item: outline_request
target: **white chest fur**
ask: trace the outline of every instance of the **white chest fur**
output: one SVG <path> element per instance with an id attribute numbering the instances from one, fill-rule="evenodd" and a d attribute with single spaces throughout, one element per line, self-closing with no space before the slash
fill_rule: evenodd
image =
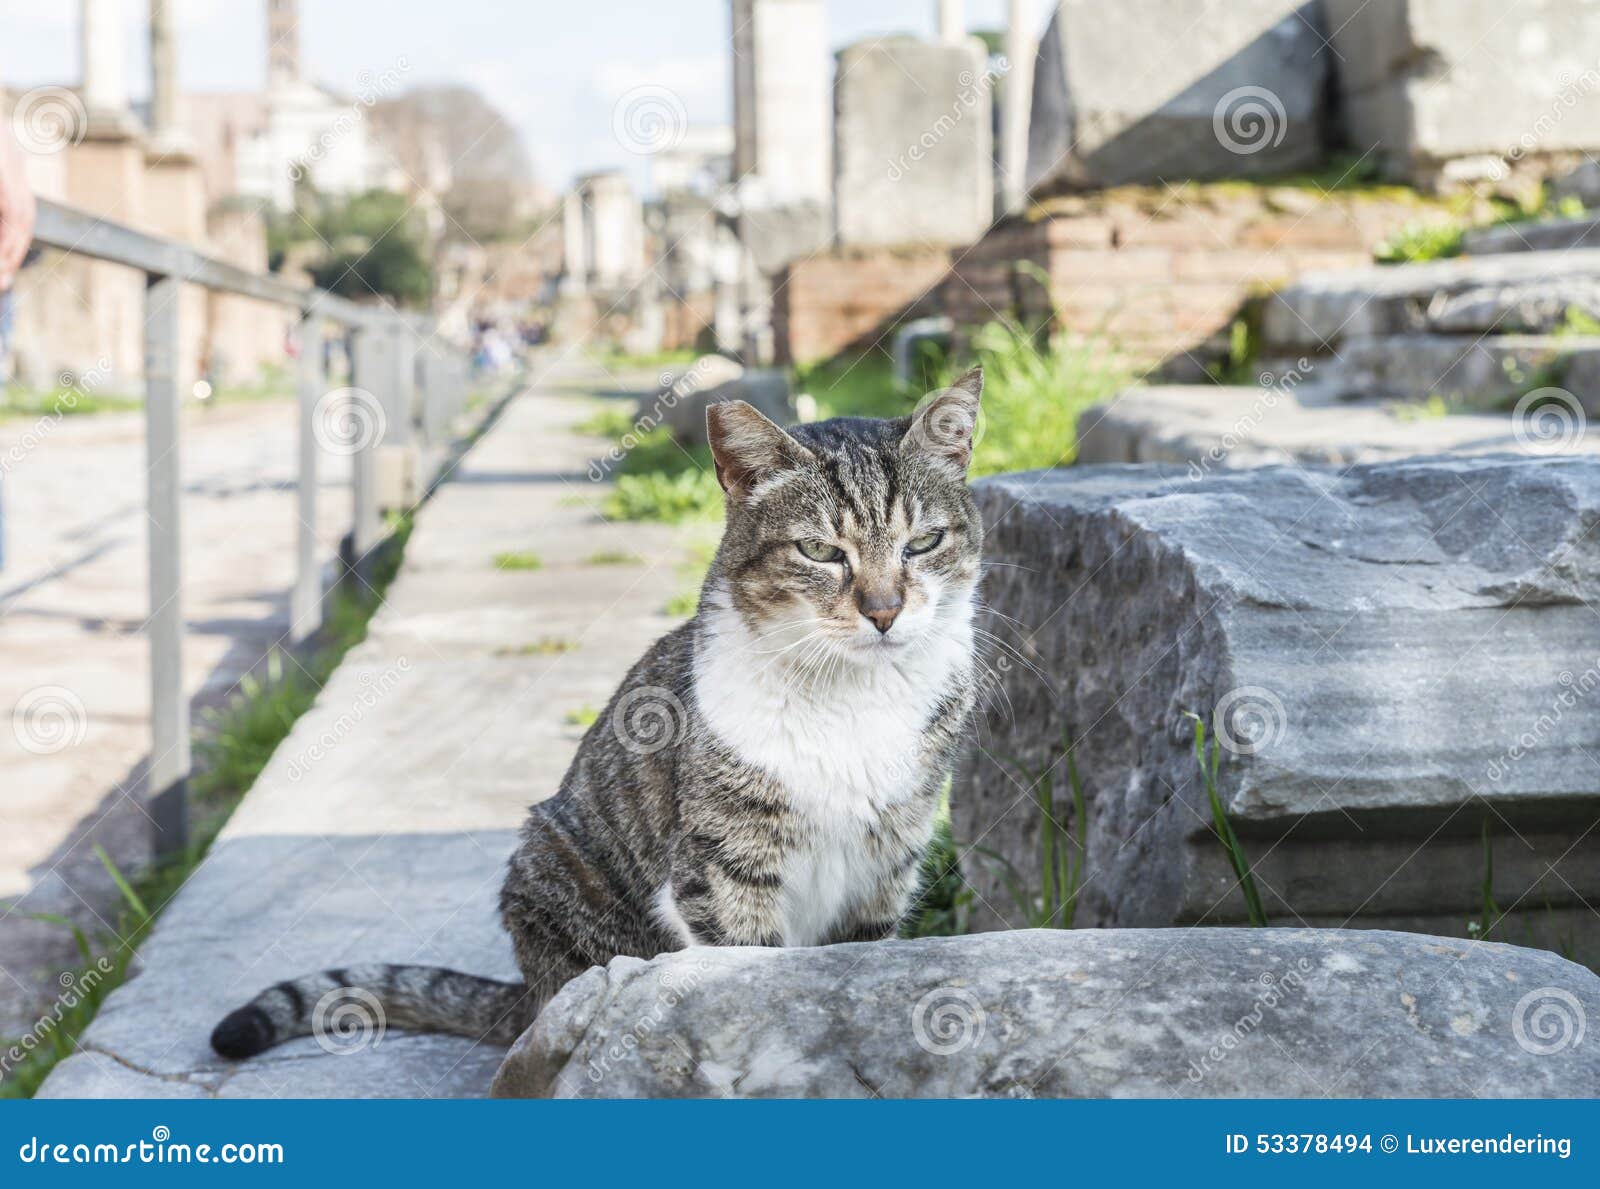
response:
<path id="1" fill-rule="evenodd" d="M 880 875 L 866 845 L 867 830 L 886 808 L 915 794 L 922 784 L 923 733 L 938 701 L 967 665 L 971 647 L 970 622 L 965 614 L 883 663 L 824 666 L 824 675 L 796 673 L 796 666 L 763 654 L 753 634 L 732 611 L 711 611 L 696 660 L 695 689 L 698 706 L 712 732 L 745 762 L 762 770 L 782 787 L 802 825 L 796 847 L 785 865 L 782 898 L 786 945 L 817 944 L 853 906 L 865 903 Z"/>

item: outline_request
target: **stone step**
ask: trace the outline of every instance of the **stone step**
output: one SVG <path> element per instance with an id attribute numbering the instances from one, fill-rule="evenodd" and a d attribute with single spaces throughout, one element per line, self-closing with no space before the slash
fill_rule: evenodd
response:
<path id="1" fill-rule="evenodd" d="M 1525 419 L 1521 426 L 1505 414 L 1470 413 L 1421 417 L 1380 405 L 1330 404 L 1331 390 L 1312 381 L 1293 387 L 1174 385 L 1129 388 L 1107 403 L 1087 409 L 1078 419 L 1078 463 L 1169 463 L 1187 467 L 1192 475 L 1278 463 L 1346 465 L 1433 454 L 1477 454 L 1507 452 L 1542 456 L 1554 452 L 1600 454 L 1600 431 L 1590 431 L 1575 419 L 1543 425 Z"/>
<path id="2" fill-rule="evenodd" d="M 1355 1097 L 1373 1098 L 1584 1097 L 1600 1093 L 1600 1046 L 1582 1043 L 1586 1023 L 1600 1014 L 1600 978 L 1552 953 L 1493 943 L 1472 944 L 1409 933 L 1358 930 L 1204 929 L 1047 930 L 795 949 L 697 948 L 644 961 L 621 957 L 570 982 L 514 1046 L 494 1083 L 502 1097 L 1096 1098 Z"/>
<path id="3" fill-rule="evenodd" d="M 1265 300 L 1260 331 L 1265 355 L 1331 352 L 1346 338 L 1446 331 L 1456 333 L 1544 333 L 1563 324 L 1569 307 L 1600 317 L 1600 248 L 1553 252 L 1529 252 L 1307 274 Z"/>
<path id="4" fill-rule="evenodd" d="M 1503 409 L 1534 389 L 1555 388 L 1570 392 L 1590 413 L 1600 409 L 1600 337 L 1584 335 L 1458 335 L 1414 333 L 1391 335 L 1351 335 L 1339 344 L 1337 354 L 1316 373 L 1318 381 L 1344 398 L 1413 401 L 1442 398 L 1452 407 L 1468 409 Z"/>
<path id="5" fill-rule="evenodd" d="M 1471 256 L 1533 251 L 1561 251 L 1578 248 L 1600 248 L 1600 218 L 1592 214 L 1578 217 L 1509 223 L 1469 230 L 1462 237 L 1462 252 Z"/>
<path id="6" fill-rule="evenodd" d="M 1503 859 L 1495 868 L 1499 903 L 1528 915 L 1581 907 L 1600 893 L 1600 844 L 1576 844 L 1554 887 L 1543 873 L 1561 838 L 1590 838 L 1600 807 L 1592 743 L 1600 734 L 1600 535 L 1600 458 L 1491 456 L 1423 458 L 1341 469 L 1275 466 L 1229 472 L 1146 466 L 1090 466 L 989 478 L 975 485 L 987 527 L 986 627 L 1011 642 L 1029 664 L 996 665 L 977 750 L 951 793 L 956 838 L 979 839 L 1027 873 L 1038 870 L 1038 816 L 1014 773 L 1059 766 L 1063 733 L 1074 737 L 1088 801 L 1088 858 L 1079 924 L 1142 926 L 1241 919 L 1193 754 L 1192 711 L 1224 745 L 1218 792 L 1280 922 L 1305 914 L 1455 915 L 1460 929 L 1480 911 L 1486 867 L 1480 832 L 1487 820 Z M 1000 878 L 981 860 L 968 869 L 989 927 L 1018 920 Z M 1600 962 L 1600 917 L 1580 915 L 1574 926 L 1579 953 Z M 1509 848 L 1536 858 L 1522 866 L 1505 858 Z"/>

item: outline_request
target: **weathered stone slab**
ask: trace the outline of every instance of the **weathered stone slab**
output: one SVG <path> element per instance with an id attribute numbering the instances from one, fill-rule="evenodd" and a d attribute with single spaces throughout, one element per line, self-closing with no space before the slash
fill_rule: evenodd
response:
<path id="1" fill-rule="evenodd" d="M 1491 943 L 1464 943 L 1406 933 L 1318 930 L 1160 929 L 1091 931 L 1048 930 L 799 949 L 701 948 L 644 961 L 621 957 L 570 982 L 511 1050 L 493 1089 L 504 1097 L 1399 1097 L 1579 1097 L 1600 1093 L 1600 1048 L 1582 1043 L 1585 1024 L 1600 1012 L 1600 978 L 1551 953 Z"/>
<path id="2" fill-rule="evenodd" d="M 986 73 L 986 50 L 979 39 L 931 43 L 908 37 L 874 37 L 840 50 L 835 85 L 835 209 L 838 244 L 878 246 L 967 244 L 977 239 L 993 220 L 992 78 Z"/>
<path id="3" fill-rule="evenodd" d="M 1600 109 L 1587 100 L 1600 42 L 1600 9 L 1582 0 L 1531 0 L 1517 5 L 1514 28 L 1506 26 L 1507 7 L 1497 0 L 1322 0 L 1338 64 L 1337 73 L 1346 131 L 1358 153 L 1374 152 L 1392 176 L 1430 183 L 1450 160 L 1481 155 L 1520 158 L 1600 146 Z"/>
<path id="4" fill-rule="evenodd" d="M 1087 798 L 1087 866 L 1077 921 L 1097 925 L 1150 925 L 1245 918 L 1192 752 L 1192 712 L 1223 745 L 1218 795 L 1242 840 L 1270 917 L 1453 914 L 1458 929 L 1482 914 L 1486 827 L 1491 834 L 1495 902 L 1532 916 L 1581 906 L 1600 892 L 1600 799 L 1590 759 L 1600 720 L 1600 637 L 1592 608 L 1600 593 L 1600 459 L 1496 456 L 1428 458 L 1335 470 L 1277 466 L 1238 471 L 1107 465 L 994 477 L 975 485 L 988 528 L 987 627 L 1011 642 L 1018 655 L 995 663 L 978 750 L 958 777 L 951 801 L 957 839 L 982 843 L 1037 879 L 1040 815 L 1017 771 L 1061 773 L 1062 739 L 1073 738 Z M 1020 919 L 991 864 L 974 854 L 966 871 L 981 897 L 980 926 Z M 1600 917 L 1576 921 L 1575 952 L 1600 956 Z M 1493 936 L 1519 939 L 1522 926 L 1514 915 Z M 1072 817 L 1061 780 L 1056 811 Z"/>
<path id="5" fill-rule="evenodd" d="M 1470 255 L 1482 255 L 1528 251 L 1558 251 L 1576 248 L 1600 248 L 1600 218 L 1582 217 L 1517 222 L 1469 230 L 1462 237 L 1462 251 Z"/>
<path id="6" fill-rule="evenodd" d="M 1316 162 L 1322 153 L 1322 93 L 1330 59 L 1318 5 L 1287 0 L 1245 0 L 1197 5 L 1191 0 L 1127 0 L 1111 5 L 1098 0 L 1065 0 L 1058 7 L 1040 44 L 1034 75 L 1027 173 L 1028 188 L 1034 192 L 1168 180 L 1284 174 Z M 1130 47 L 1137 47 L 1136 62 L 1130 61 Z"/>
<path id="7" fill-rule="evenodd" d="M 652 397 L 641 398 L 639 410 L 640 423 L 644 425 L 664 424 L 677 440 L 687 445 L 706 445 L 705 410 L 709 405 L 729 400 L 745 400 L 779 425 L 792 423 L 795 416 L 787 374 L 783 369 L 747 368 L 723 356 L 710 355 L 702 357 L 688 369 L 675 376 Z"/>
<path id="8" fill-rule="evenodd" d="M 1434 454 L 1550 453 L 1552 443 L 1525 428 L 1519 436 L 1513 418 L 1504 414 L 1405 415 L 1392 407 L 1301 402 L 1310 384 L 1289 391 L 1279 387 L 1173 385 L 1130 388 L 1079 416 L 1077 463 L 1170 463 L 1188 468 L 1191 474 L 1283 463 L 1350 465 Z M 1600 435 L 1574 432 L 1562 452 L 1600 454 Z"/>
<path id="9" fill-rule="evenodd" d="M 1417 264 L 1309 273 L 1268 298 L 1262 308 L 1262 335 L 1267 353 L 1327 349 L 1350 337 L 1400 334 L 1434 329 L 1467 332 L 1547 332 L 1559 325 L 1568 303 L 1586 309 L 1600 286 L 1600 248 L 1567 251 L 1511 253 L 1486 257 L 1463 257 Z M 1526 304 L 1528 314 L 1515 313 Z"/>
<path id="10" fill-rule="evenodd" d="M 1600 362 L 1600 338 L 1584 335 L 1473 335 L 1407 334 L 1390 336 L 1350 336 L 1340 346 L 1337 359 L 1327 369 L 1329 381 L 1348 394 L 1410 401 L 1438 396 L 1457 408 L 1486 409 L 1508 405 L 1530 390 L 1565 386 L 1567 374 L 1581 365 L 1579 374 L 1593 374 Z"/>

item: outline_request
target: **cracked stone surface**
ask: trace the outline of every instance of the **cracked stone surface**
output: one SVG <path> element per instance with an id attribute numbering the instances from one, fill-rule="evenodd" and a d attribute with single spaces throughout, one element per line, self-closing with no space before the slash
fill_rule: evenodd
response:
<path id="1" fill-rule="evenodd" d="M 495 906 L 506 856 L 529 803 L 553 793 L 582 732 L 565 715 L 600 704 L 647 643 L 674 625 L 662 608 L 682 583 L 683 540 L 669 527 L 604 524 L 591 506 L 602 492 L 584 473 L 604 444 L 573 429 L 598 408 L 590 392 L 618 387 L 611 378 L 567 368 L 517 397 L 420 513 L 401 571 L 363 644 L 353 651 L 280 748 L 215 845 L 141 947 L 136 974 L 108 998 L 76 1053 L 57 1067 L 40 1091 L 43 1097 L 450 1097 L 483 1095 L 504 1052 L 455 1037 L 385 1032 L 344 1048 L 302 1037 L 240 1064 L 211 1054 L 207 1036 L 220 1016 L 277 979 L 367 961 L 440 964 L 504 979 L 517 975 Z M 497 571 L 496 554 L 532 549 L 544 562 L 537 571 Z M 638 565 L 589 565 L 584 559 L 603 550 L 637 555 Z M 539 647 L 553 638 L 575 646 L 563 653 Z"/>
<path id="2" fill-rule="evenodd" d="M 1408 416 L 1378 404 L 1346 405 L 1310 399 L 1314 382 L 1298 388 L 1194 385 L 1139 386 L 1119 393 L 1113 400 L 1086 410 L 1079 418 L 1077 459 L 1080 464 L 1147 462 L 1180 464 L 1199 474 L 1279 463 L 1347 465 L 1442 453 L 1470 455 L 1507 452 L 1544 457 L 1550 445 L 1558 444 L 1562 426 L 1550 423 L 1558 437 L 1547 442 L 1525 428 L 1520 438 L 1511 415 L 1470 413 L 1424 417 Z M 1600 434 L 1573 419 L 1565 449 L 1573 454 L 1600 454 Z"/>
<path id="3" fill-rule="evenodd" d="M 653 959 L 619 958 L 570 982 L 513 1047 L 494 1084 L 497 1097 L 570 1097 L 1578 1097 L 1600 1093 L 1600 1048 L 1582 1042 L 1582 1021 L 1600 1013 L 1600 978 L 1553 954 L 1511 946 L 1375 931 L 1201 929 L 1043 930 L 788 950 L 749 948 L 687 950 Z"/>
<path id="4" fill-rule="evenodd" d="M 1093 466 L 990 478 L 975 485 L 987 527 L 986 626 L 1010 644 L 992 663 L 977 748 L 951 792 L 955 838 L 1000 853 L 1037 885 L 1041 819 L 1026 773 L 1052 772 L 1057 817 L 1071 826 L 1062 739 L 1072 736 L 1087 801 L 1087 866 L 1076 920 L 1087 925 L 1158 925 L 1247 919 L 1193 756 L 1193 711 L 1224 744 L 1218 787 L 1274 923 L 1376 923 L 1459 935 L 1482 910 L 1485 823 L 1492 834 L 1494 899 L 1512 913 L 1493 938 L 1562 947 L 1591 963 L 1600 957 L 1600 920 L 1588 907 L 1600 893 L 1600 617 L 1600 460 L 1497 456 L 1408 460 L 1339 470 L 1280 466 L 1203 475 L 1157 466 Z M 1022 920 L 993 864 L 973 853 L 963 868 L 981 896 L 974 924 L 987 928 Z"/>

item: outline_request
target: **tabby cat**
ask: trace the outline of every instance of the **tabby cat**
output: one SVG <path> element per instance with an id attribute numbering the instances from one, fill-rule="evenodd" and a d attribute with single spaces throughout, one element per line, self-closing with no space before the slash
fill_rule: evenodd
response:
<path id="1" fill-rule="evenodd" d="M 727 509 L 724 534 L 693 619 L 663 637 L 637 662 L 583 740 L 556 796 L 532 806 L 504 883 L 500 906 L 524 983 L 506 983 L 437 968 L 384 965 L 350 967 L 276 984 L 221 1021 L 210 1038 L 218 1054 L 238 1059 L 314 1029 L 315 1006 L 327 993 L 353 987 L 378 998 L 387 1024 L 510 1044 L 567 980 L 618 955 L 651 956 L 693 945 L 805 946 L 891 937 L 914 894 L 943 785 L 970 714 L 975 684 L 973 605 L 981 548 L 981 524 L 965 481 L 983 384 L 976 368 L 952 386 L 926 398 L 911 417 L 888 420 L 842 418 L 784 429 L 739 400 L 709 406 L 708 434 Z"/>

